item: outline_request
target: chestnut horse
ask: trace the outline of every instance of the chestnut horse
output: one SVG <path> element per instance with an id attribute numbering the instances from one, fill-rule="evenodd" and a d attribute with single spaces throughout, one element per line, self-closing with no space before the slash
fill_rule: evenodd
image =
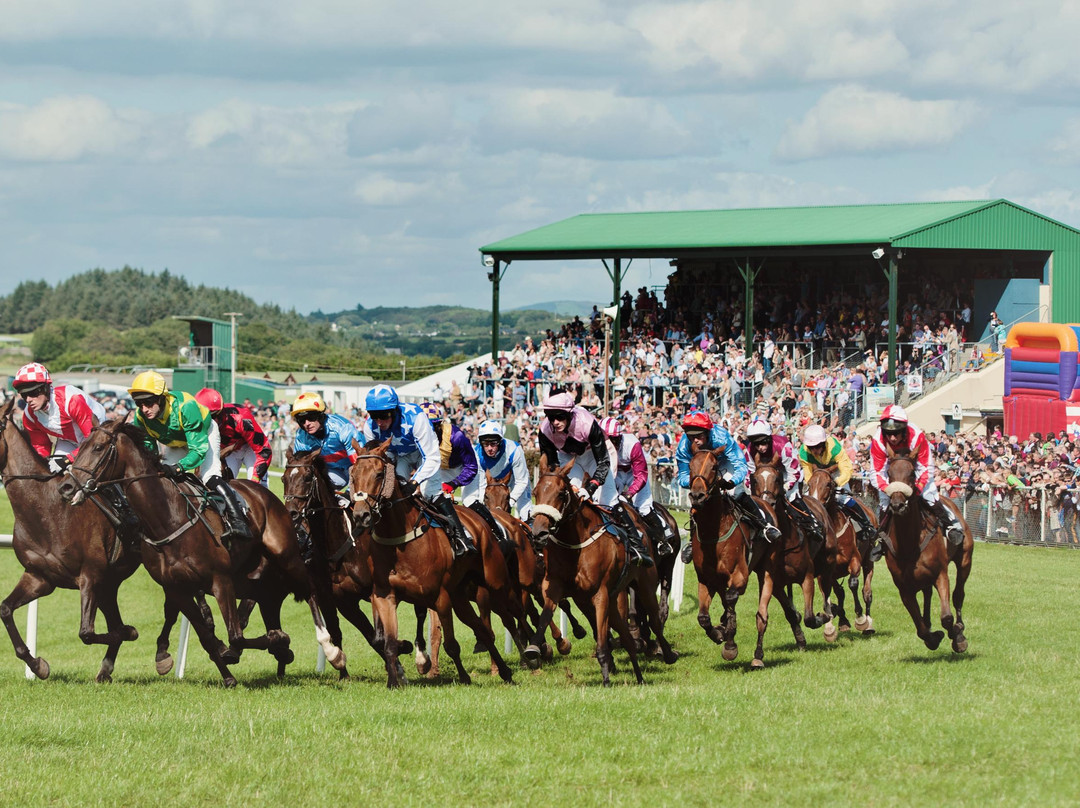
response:
<path id="1" fill-rule="evenodd" d="M 738 599 L 745 591 L 749 575 L 748 553 L 752 546 L 753 528 L 742 520 L 734 501 L 725 491 L 730 487 L 720 474 L 720 460 L 724 449 L 700 450 L 692 456 L 689 468 L 690 482 L 689 497 L 692 505 L 690 527 L 693 564 L 698 580 L 699 624 L 713 643 L 723 643 L 722 657 L 729 662 L 738 656 L 738 647 L 735 639 L 737 624 L 735 608 Z M 719 592 L 724 609 L 719 628 L 713 625 L 710 614 L 712 599 Z M 751 560 L 755 566 L 762 560 L 764 553 L 758 550 Z M 763 509 L 769 514 L 772 508 L 763 502 Z"/>
<path id="2" fill-rule="evenodd" d="M 350 473 L 350 493 L 353 500 L 354 532 L 370 531 L 370 552 L 373 576 L 372 606 L 385 631 L 384 657 L 389 687 L 400 687 L 406 683 L 398 661 L 398 634 L 397 605 L 401 601 L 413 603 L 419 619 L 422 609 L 433 609 L 438 615 L 447 652 L 455 663 L 460 683 L 471 683 L 471 678 L 463 666 L 452 618 L 455 613 L 487 648 L 502 680 L 512 682 L 512 673 L 500 655 L 493 634 L 476 615 L 470 603 L 470 585 L 482 586 L 490 592 L 493 606 L 521 648 L 523 627 L 515 619 L 508 572 L 502 553 L 484 520 L 470 509 L 459 507 L 457 512 L 462 523 L 474 538 L 478 553 L 454 559 L 446 530 L 423 511 L 412 493 L 405 494 L 395 472 L 395 460 L 388 455 L 390 439 L 380 442 L 373 441 L 362 447 L 353 441 L 359 456 Z"/>
<path id="3" fill-rule="evenodd" d="M 384 639 L 379 627 L 374 626 L 360 607 L 360 600 L 371 600 L 372 576 L 367 540 L 355 541 L 351 534 L 345 506 L 339 504 L 319 448 L 294 454 L 290 446 L 286 454 L 286 465 L 283 477 L 284 500 L 295 529 L 308 535 L 312 543 L 312 557 L 308 565 L 314 585 L 332 592 L 332 602 L 335 608 L 325 609 L 323 615 L 333 643 L 340 647 L 342 636 L 338 614 L 342 615 L 357 629 L 381 658 L 384 648 Z M 406 641 L 400 641 L 399 652 L 410 653 L 413 647 Z M 341 678 L 348 678 L 348 670 L 343 666 L 339 669 Z"/>
<path id="4" fill-rule="evenodd" d="M 120 644 L 138 638 L 136 629 L 123 623 L 117 603 L 117 588 L 139 567 L 139 554 L 123 546 L 109 520 L 99 508 L 77 511 L 61 499 L 59 488 L 63 478 L 50 474 L 46 461 L 35 450 L 14 419 L 14 397 L 0 409 L 0 472 L 14 516 L 13 548 L 25 571 L 10 594 L 0 604 L 0 617 L 6 627 L 17 655 L 41 680 L 49 677 L 50 667 L 44 658 L 32 656 L 14 622 L 13 612 L 33 600 L 47 596 L 56 588 L 79 589 L 81 602 L 80 639 L 87 644 L 103 644 L 108 646 L 95 681 L 110 682 Z M 105 616 L 108 630 L 105 634 L 94 633 L 97 609 Z"/>
<path id="5" fill-rule="evenodd" d="M 864 536 L 855 530 L 855 523 L 841 508 L 836 498 L 837 485 L 833 475 L 837 470 L 836 465 L 815 470 L 808 483 L 808 496 L 823 504 L 836 537 L 837 547 L 833 568 L 836 580 L 833 590 L 837 599 L 837 613 L 841 632 L 850 628 L 844 609 L 844 590 L 838 579 L 847 573 L 847 586 L 851 591 L 856 617 L 854 625 L 856 629 L 868 635 L 874 634 L 873 621 L 870 614 L 873 597 L 872 584 L 874 565 L 870 555 L 874 535 Z M 877 527 L 876 515 L 856 500 L 876 533 Z M 862 596 L 865 601 L 865 613 L 860 599 L 859 572 L 863 575 Z"/>
<path id="6" fill-rule="evenodd" d="M 768 623 L 768 605 L 773 596 L 778 600 L 792 629 L 797 649 L 806 650 L 806 640 L 800 624 L 801 616 L 794 606 L 790 592 L 793 585 L 800 584 L 804 601 L 805 623 L 808 628 L 817 628 L 826 623 L 826 615 L 813 613 L 815 570 L 808 539 L 790 516 L 784 500 L 784 485 L 783 470 L 776 465 L 759 465 L 751 476 L 751 488 L 754 495 L 773 508 L 782 537 L 769 548 L 762 562 L 755 569 L 759 583 L 759 600 L 756 618 L 758 640 L 751 668 L 764 668 L 763 639 Z M 819 518 L 824 518 L 823 509 L 807 502 Z"/>
<path id="7" fill-rule="evenodd" d="M 637 597 L 656 637 L 666 663 L 673 664 L 678 657 L 664 636 L 656 596 L 658 582 L 655 568 L 630 566 L 625 546 L 608 530 L 608 520 L 591 500 L 576 493 L 568 476 L 576 461 L 572 459 L 562 467 L 550 468 L 546 457 L 542 457 L 538 482 L 534 491 L 533 535 L 545 548 L 544 610 L 540 617 L 538 630 L 526 652 L 536 657 L 543 639 L 543 627 L 550 621 L 558 602 L 569 595 L 584 613 L 591 617 L 596 641 L 596 654 L 605 688 L 611 686 L 610 675 L 614 668 L 610 645 L 610 626 L 614 626 L 630 658 L 637 683 L 643 683 L 637 652 L 625 615 L 618 607 L 619 596 L 632 581 L 637 584 Z"/>
<path id="8" fill-rule="evenodd" d="M 940 621 L 951 640 L 954 653 L 961 653 L 967 650 L 962 613 L 966 581 L 970 573 L 974 542 L 971 531 L 952 501 L 947 498 L 943 500 L 959 519 L 964 531 L 964 541 L 959 545 L 949 544 L 937 519 L 925 511 L 922 501 L 915 488 L 915 464 L 913 458 L 903 453 L 893 453 L 890 448 L 888 471 L 888 484 L 883 493 L 889 496 L 887 537 L 883 537 L 886 548 L 886 562 L 901 598 L 915 625 L 917 634 L 929 649 L 936 650 L 944 636 L 944 631 L 930 631 L 930 612 L 931 590 L 936 588 L 940 605 Z M 952 594 L 955 617 L 950 609 L 949 562 L 956 567 L 956 579 Z M 920 592 L 924 598 L 921 611 L 916 598 Z"/>
<path id="9" fill-rule="evenodd" d="M 166 593 L 166 612 L 178 610 L 188 618 L 228 687 L 237 683 L 226 665 L 237 663 L 243 648 L 267 649 L 278 661 L 278 675 L 293 658 L 288 637 L 280 628 L 280 606 L 288 592 L 308 602 L 316 627 L 316 635 L 332 665 L 344 665 L 344 655 L 332 644 L 310 585 L 287 509 L 269 490 L 260 485 L 239 479 L 231 482 L 249 509 L 248 520 L 260 543 L 226 548 L 218 538 L 224 523 L 215 510 L 206 508 L 205 493 L 191 483 L 164 477 L 159 457 L 144 449 L 145 432 L 117 420 L 94 428 L 86 439 L 59 492 L 76 505 L 104 484 L 119 482 L 140 522 L 144 540 L 141 544 L 142 563 Z M 254 639 L 244 638 L 236 603 L 237 596 L 253 598 L 259 605 L 267 633 Z M 194 600 L 200 592 L 213 592 L 228 632 L 229 648 L 218 641 Z M 157 661 L 160 669 L 171 664 L 167 650 L 167 635 L 163 632 L 158 644 Z"/>

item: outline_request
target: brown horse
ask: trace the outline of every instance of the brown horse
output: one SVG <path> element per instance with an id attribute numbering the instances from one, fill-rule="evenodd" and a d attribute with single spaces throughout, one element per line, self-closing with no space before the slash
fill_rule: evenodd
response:
<path id="1" fill-rule="evenodd" d="M 515 543 L 516 569 L 524 607 L 532 624 L 536 627 L 543 603 L 544 558 L 532 545 L 530 526 L 510 514 L 510 486 L 491 477 L 490 473 L 486 472 L 486 482 L 484 503 Z M 548 625 L 560 655 L 569 655 L 572 646 L 562 633 L 553 619 Z M 572 613 L 568 602 L 563 601 L 560 605 L 570 624 L 575 637 L 582 640 L 587 632 Z"/>
<path id="2" fill-rule="evenodd" d="M 868 635 L 874 633 L 873 622 L 870 613 L 873 599 L 872 584 L 874 565 L 870 553 L 875 535 L 862 535 L 855 530 L 856 523 L 841 509 L 836 497 L 837 487 L 834 475 L 838 470 L 835 465 L 815 470 L 808 483 L 808 495 L 824 505 L 831 526 L 836 537 L 837 551 L 833 559 L 833 572 L 836 580 L 833 591 L 837 599 L 837 614 L 840 631 L 846 631 L 850 627 L 844 609 L 845 594 L 838 578 L 848 575 L 847 584 L 851 592 L 856 616 L 854 628 Z M 860 503 L 860 507 L 876 533 L 877 527 L 876 515 Z M 860 570 L 863 576 L 862 597 L 865 602 L 865 613 L 860 595 L 859 576 Z"/>
<path id="3" fill-rule="evenodd" d="M 784 501 L 784 484 L 783 471 L 775 465 L 758 465 L 751 477 L 752 494 L 761 499 L 775 511 L 782 538 L 773 544 L 756 570 L 759 583 L 759 599 L 756 621 L 758 640 L 751 668 L 764 668 L 763 639 L 768 623 L 768 605 L 773 596 L 779 600 L 793 633 L 797 649 L 806 650 L 806 640 L 800 625 L 801 616 L 794 606 L 790 593 L 792 585 L 798 584 L 802 589 L 807 628 L 818 628 L 826 622 L 826 616 L 813 614 L 815 571 L 808 540 L 790 515 Z"/>
<path id="4" fill-rule="evenodd" d="M 620 594 L 632 581 L 637 583 L 637 597 L 656 637 L 666 663 L 675 663 L 677 656 L 664 636 L 656 597 L 657 577 L 655 568 L 630 567 L 625 546 L 608 529 L 607 519 L 590 499 L 578 495 L 572 487 L 569 476 L 574 460 L 561 467 L 549 468 L 546 457 L 541 458 L 539 479 L 534 492 L 533 535 L 545 548 L 544 609 L 539 621 L 540 628 L 534 636 L 528 652 L 538 656 L 544 627 L 550 620 L 558 603 L 569 594 L 583 612 L 592 618 L 597 655 L 604 686 L 611 686 L 610 675 L 614 668 L 610 645 L 609 626 L 614 626 L 630 659 L 637 682 L 643 683 L 637 652 L 625 615 L 616 605 Z"/>
<path id="5" fill-rule="evenodd" d="M 340 647 L 342 638 L 338 612 L 359 630 L 367 642 L 381 658 L 384 648 L 384 639 L 379 627 L 374 626 L 360 607 L 360 600 L 370 600 L 373 583 L 367 540 L 355 541 L 351 533 L 345 506 L 339 503 L 318 448 L 293 454 L 291 447 L 286 454 L 286 465 L 283 477 L 284 500 L 295 529 L 308 535 L 312 543 L 312 556 L 308 565 L 313 583 L 317 589 L 331 592 L 332 607 L 322 611 L 333 644 Z M 411 653 L 412 645 L 403 640 L 398 646 L 401 653 Z M 343 665 L 340 669 L 341 678 L 347 678 L 349 672 Z"/>
<path id="6" fill-rule="evenodd" d="M 121 544 L 113 527 L 101 510 L 77 511 L 61 499 L 59 490 L 62 478 L 51 474 L 44 459 L 39 456 L 14 420 L 14 398 L 0 409 L 0 472 L 14 515 L 13 548 L 25 571 L 10 594 L 0 604 L 0 617 L 7 629 L 17 655 L 41 680 L 49 677 L 50 667 L 44 658 L 32 656 L 14 622 L 13 612 L 29 602 L 48 595 L 56 588 L 79 589 L 81 602 L 80 639 L 87 644 L 103 644 L 108 647 L 95 680 L 109 682 L 121 642 L 137 640 L 137 630 L 123 623 L 117 603 L 117 589 L 138 567 L 139 555 Z M 101 609 L 109 630 L 104 634 L 95 633 L 96 610 Z"/>
<path id="7" fill-rule="evenodd" d="M 260 544 L 225 548 L 218 538 L 224 526 L 221 516 L 207 506 L 203 491 L 191 483 L 164 477 L 159 458 L 144 449 L 145 432 L 118 421 L 93 428 L 60 489 L 63 497 L 77 505 L 101 485 L 119 482 L 139 519 L 145 540 L 141 543 L 142 563 L 166 593 L 166 612 L 177 609 L 189 619 L 207 653 L 218 668 L 227 687 L 237 682 L 226 666 L 237 662 L 244 648 L 266 649 L 277 658 L 279 676 L 293 657 L 288 636 L 280 629 L 280 606 L 288 591 L 308 602 L 316 627 L 316 635 L 332 665 L 344 665 L 344 655 L 330 640 L 298 549 L 287 508 L 265 487 L 246 481 L 231 481 L 249 509 L 248 520 Z M 253 598 L 259 605 L 267 633 L 252 640 L 244 637 L 236 604 L 237 596 Z M 229 647 L 225 649 L 205 620 L 194 599 L 201 591 L 214 594 L 228 633 Z M 166 634 L 159 638 L 157 660 L 160 670 L 169 663 Z"/>
<path id="8" fill-rule="evenodd" d="M 724 449 L 704 450 L 695 453 L 690 461 L 691 540 L 693 561 L 698 580 L 699 624 L 714 643 L 723 643 L 722 657 L 729 662 L 737 657 L 738 647 L 735 639 L 737 623 L 735 608 L 738 599 L 745 591 L 749 575 L 748 553 L 752 546 L 753 528 L 742 520 L 734 501 L 726 492 L 727 487 L 720 473 L 720 459 Z M 719 628 L 713 625 L 710 614 L 712 599 L 719 591 L 724 609 Z M 750 560 L 755 566 L 763 559 L 764 551 L 757 551 Z M 771 508 L 762 502 L 766 514 L 771 514 Z"/>
<path id="9" fill-rule="evenodd" d="M 936 588 L 940 605 L 940 622 L 952 641 L 953 652 L 960 653 L 967 650 L 962 613 L 966 581 L 970 573 L 974 542 L 971 531 L 954 504 L 948 499 L 943 500 L 959 519 L 964 531 L 964 540 L 959 546 L 948 543 L 937 519 L 926 511 L 915 489 L 915 463 L 908 454 L 892 453 L 891 446 L 888 473 L 889 482 L 884 492 L 889 498 L 888 536 L 883 538 L 886 548 L 886 562 L 901 598 L 915 625 L 917 634 L 929 650 L 937 649 L 945 632 L 930 630 L 930 612 L 931 590 Z M 950 609 L 950 593 L 948 566 L 950 562 L 956 567 L 956 579 L 952 594 L 955 617 Z M 916 598 L 920 592 L 924 598 L 921 611 Z"/>
<path id="10" fill-rule="evenodd" d="M 395 472 L 395 462 L 388 454 L 390 440 L 354 446 L 359 456 L 350 474 L 350 491 L 354 504 L 354 531 L 370 531 L 370 552 L 373 576 L 372 606 L 385 631 L 384 657 L 390 688 L 406 684 L 398 659 L 398 633 L 397 606 L 400 601 L 411 602 L 417 610 L 431 608 L 438 614 L 447 652 L 455 663 L 460 683 L 472 682 L 461 661 L 460 647 L 455 635 L 452 614 L 456 614 L 486 646 L 503 681 L 512 682 L 512 674 L 499 652 L 493 635 L 474 612 L 470 603 L 470 585 L 480 584 L 492 594 L 492 605 L 521 647 L 521 628 L 514 618 L 508 570 L 490 529 L 479 515 L 466 508 L 458 508 L 459 519 L 474 538 L 479 553 L 454 559 L 445 529 L 423 511 L 412 493 L 405 494 Z"/>

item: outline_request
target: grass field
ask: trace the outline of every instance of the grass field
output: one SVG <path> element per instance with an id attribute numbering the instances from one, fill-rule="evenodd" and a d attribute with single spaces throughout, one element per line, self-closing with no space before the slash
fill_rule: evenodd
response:
<path id="1" fill-rule="evenodd" d="M 248 651 L 235 670 L 241 685 L 229 692 L 194 642 L 185 680 L 154 675 L 152 662 L 163 597 L 142 570 L 120 591 L 124 619 L 140 628 L 140 641 L 123 647 L 112 685 L 92 684 L 104 649 L 85 647 L 77 640 L 78 604 L 75 592 L 56 592 L 40 604 L 39 650 L 53 666 L 50 680 L 28 682 L 9 645 L 0 656 L 0 791 L 5 805 L 143 805 L 164 799 L 183 805 L 421 804 L 701 805 L 735 801 L 741 805 L 1055 805 L 1076 804 L 1080 781 L 1075 700 L 1080 688 L 1080 554 L 1064 550 L 979 544 L 965 610 L 970 653 L 930 652 L 918 641 L 883 565 L 877 580 L 873 638 L 847 634 L 828 646 L 818 631 L 808 632 L 809 649 L 798 654 L 779 608 L 773 603 L 764 671 L 751 673 L 756 595 L 738 604 L 740 658 L 728 664 L 696 624 L 693 573 L 667 632 L 682 657 L 673 667 L 648 662 L 645 687 L 637 687 L 621 652 L 615 688 L 601 690 L 599 669 L 585 640 L 536 675 L 519 669 L 511 687 L 489 677 L 485 656 L 465 656 L 475 681 L 469 688 L 455 684 L 445 663 L 441 680 L 389 693 L 381 663 L 350 627 L 345 640 L 353 681 L 339 683 L 334 672 L 314 674 L 315 644 L 305 606 L 289 603 L 285 617 L 298 657 L 280 683 L 268 655 Z M 9 591 L 20 571 L 12 553 L 0 551 L 0 590 Z"/>

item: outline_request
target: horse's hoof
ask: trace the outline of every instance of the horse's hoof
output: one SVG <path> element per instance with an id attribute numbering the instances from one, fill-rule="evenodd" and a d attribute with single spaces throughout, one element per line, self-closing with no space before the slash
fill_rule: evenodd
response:
<path id="1" fill-rule="evenodd" d="M 839 628 L 839 632 L 844 633 L 851 631 L 851 625 L 845 622 L 844 623 L 840 623 Z"/>
<path id="2" fill-rule="evenodd" d="M 95 682 L 99 684 L 108 684 L 112 682 L 112 678 L 110 674 L 102 672 L 99 672 L 95 678 Z"/>
<path id="3" fill-rule="evenodd" d="M 871 635 L 875 633 L 874 625 L 873 620 L 868 614 L 866 617 L 866 623 L 865 627 L 861 629 L 864 635 Z"/>
<path id="4" fill-rule="evenodd" d="M 535 671 L 541 667 L 541 661 L 538 659 L 533 659 L 525 658 L 524 663 L 527 669 Z M 491 670 L 493 676 L 499 674 L 498 668 L 493 664 Z"/>
<path id="5" fill-rule="evenodd" d="M 33 672 L 39 679 L 44 680 L 48 678 L 50 674 L 50 666 L 44 658 L 39 657 L 31 668 Z"/>
<path id="6" fill-rule="evenodd" d="M 762 659 L 754 658 L 751 662 L 751 670 L 759 670 L 765 667 L 764 663 Z"/>
<path id="7" fill-rule="evenodd" d="M 604 679 L 602 683 L 602 687 L 609 688 L 613 686 L 611 681 L 608 679 Z"/>
<path id="8" fill-rule="evenodd" d="M 577 625 L 572 628 L 572 633 L 575 639 L 584 639 L 587 634 L 586 630 L 582 625 Z"/>
<path id="9" fill-rule="evenodd" d="M 481 654 L 486 653 L 487 649 L 485 645 L 478 640 L 474 645 L 472 653 L 475 654 Z"/>
<path id="10" fill-rule="evenodd" d="M 663 654 L 663 661 L 667 664 L 673 664 L 677 661 L 679 657 L 678 653 L 671 649 L 667 649 L 669 650 Z"/>
<path id="11" fill-rule="evenodd" d="M 407 656 L 413 654 L 414 649 L 413 642 L 406 640 L 399 640 L 398 647 L 398 654 L 401 656 Z"/>
<path id="12" fill-rule="evenodd" d="M 541 649 L 536 645 L 531 643 L 526 646 L 523 652 L 523 655 L 527 662 L 531 660 L 538 661 L 541 657 Z"/>
<path id="13" fill-rule="evenodd" d="M 111 683 L 112 680 L 111 675 L 114 669 L 112 661 L 106 658 L 102 662 L 101 668 L 95 679 L 96 682 L 101 683 Z"/>
<path id="14" fill-rule="evenodd" d="M 223 684 L 226 689 L 232 689 L 237 686 L 237 682 L 236 678 L 230 675 L 223 678 Z"/>
<path id="15" fill-rule="evenodd" d="M 280 665 L 287 665 L 292 663 L 296 657 L 294 653 L 290 648 L 285 648 L 284 650 L 277 653 L 276 657 Z"/>
<path id="16" fill-rule="evenodd" d="M 230 647 L 226 647 L 220 653 L 221 662 L 226 665 L 231 665 L 238 664 L 240 660 L 240 651 Z"/>
<path id="17" fill-rule="evenodd" d="M 326 654 L 327 661 L 333 668 L 344 673 L 347 676 L 345 672 L 346 664 L 346 656 L 342 650 L 337 646 L 333 646 L 330 653 Z"/>
<path id="18" fill-rule="evenodd" d="M 654 640 L 645 644 L 645 656 L 648 658 L 655 658 L 661 654 L 661 650 L 658 642 Z"/>
<path id="19" fill-rule="evenodd" d="M 869 622 L 867 616 L 863 615 L 855 618 L 854 624 L 855 629 L 862 632 L 866 630 Z"/>
<path id="20" fill-rule="evenodd" d="M 939 630 L 931 633 L 924 641 L 927 648 L 931 650 L 936 650 L 944 637 L 944 632 Z"/>
<path id="21" fill-rule="evenodd" d="M 276 674 L 278 679 L 283 679 L 285 675 L 286 671 L 286 663 L 282 659 L 278 659 L 277 669 Z"/>
<path id="22" fill-rule="evenodd" d="M 139 636 L 137 629 L 132 626 L 124 625 L 121 630 L 121 636 L 124 641 L 132 642 L 137 640 Z"/>
<path id="23" fill-rule="evenodd" d="M 173 668 L 174 662 L 171 656 L 166 652 L 158 653 L 155 663 L 155 667 L 157 674 L 163 676 L 169 673 Z"/>
<path id="24" fill-rule="evenodd" d="M 541 658 L 543 662 L 549 662 L 553 659 L 554 653 L 551 645 L 545 642 L 541 646 Z"/>
<path id="25" fill-rule="evenodd" d="M 572 645 L 565 637 L 556 642 L 556 648 L 559 654 L 563 656 L 569 655 L 572 649 Z"/>
<path id="26" fill-rule="evenodd" d="M 830 621 L 823 626 L 823 636 L 826 642 L 832 643 L 836 641 L 837 635 L 837 627 Z"/>
<path id="27" fill-rule="evenodd" d="M 732 643 L 724 646 L 722 650 L 722 658 L 727 661 L 732 661 L 736 659 L 738 654 L 738 648 L 736 643 Z"/>
<path id="28" fill-rule="evenodd" d="M 952 648 L 955 653 L 965 653 L 968 647 L 968 641 L 963 635 L 959 635 L 952 641 Z"/>
<path id="29" fill-rule="evenodd" d="M 432 668 L 432 662 L 430 657 L 418 651 L 415 656 L 415 662 L 418 674 L 423 676 L 430 675 Z"/>
<path id="30" fill-rule="evenodd" d="M 723 642 L 723 636 L 721 631 L 717 628 L 713 628 L 706 631 L 707 635 L 715 644 L 719 644 Z"/>

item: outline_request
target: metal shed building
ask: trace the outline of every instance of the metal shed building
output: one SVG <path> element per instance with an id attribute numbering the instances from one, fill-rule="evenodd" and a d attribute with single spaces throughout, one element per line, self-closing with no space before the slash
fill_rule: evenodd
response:
<path id="1" fill-rule="evenodd" d="M 480 247 L 492 286 L 492 354 L 498 357 L 499 285 L 509 265 L 517 261 L 601 261 L 613 281 L 612 301 L 618 301 L 628 262 L 640 258 L 666 258 L 675 266 L 697 266 L 719 276 L 729 274 L 744 281 L 747 323 L 752 323 L 754 284 L 763 269 L 781 279 L 793 272 L 880 280 L 882 271 L 889 284 L 890 366 L 895 367 L 898 287 L 910 269 L 926 274 L 945 272 L 976 279 L 975 326 L 988 319 L 989 311 L 1004 308 L 1019 317 L 1024 306 L 1032 310 L 1031 319 L 1080 322 L 1080 231 L 1004 199 L 976 201 L 642 213 L 583 214 Z"/>

